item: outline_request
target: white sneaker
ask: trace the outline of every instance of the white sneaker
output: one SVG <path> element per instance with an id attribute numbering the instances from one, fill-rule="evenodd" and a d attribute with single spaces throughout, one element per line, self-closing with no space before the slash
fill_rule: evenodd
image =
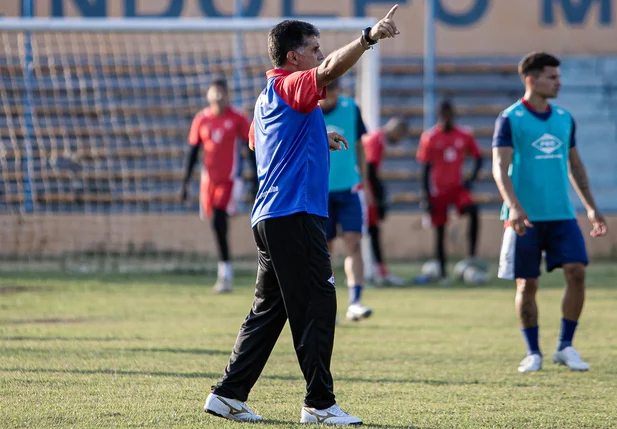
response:
<path id="1" fill-rule="evenodd" d="M 589 364 L 583 361 L 580 356 L 577 350 L 573 346 L 569 346 L 560 351 L 555 351 L 552 358 L 555 363 L 567 366 L 570 370 L 575 371 L 586 371 L 590 369 Z"/>
<path id="2" fill-rule="evenodd" d="M 228 293 L 232 292 L 232 283 L 231 279 L 227 278 L 219 278 L 213 287 L 214 294 L 215 293 Z"/>
<path id="3" fill-rule="evenodd" d="M 355 303 L 348 306 L 346 314 L 347 319 L 351 321 L 357 321 L 361 319 L 370 317 L 372 313 L 372 308 L 366 307 L 359 303 Z"/>
<path id="4" fill-rule="evenodd" d="M 210 393 L 207 398 L 204 408 L 205 412 L 219 417 L 238 422 L 261 422 L 265 419 L 263 417 L 252 412 L 245 403 L 235 399 L 225 398 L 215 394 Z"/>
<path id="5" fill-rule="evenodd" d="M 320 410 L 313 408 L 303 407 L 301 411 L 301 416 L 300 423 L 306 424 L 307 423 L 334 425 L 361 425 L 363 421 L 359 418 L 351 415 L 342 410 L 336 403 L 334 405 L 326 409 Z"/>
<path id="6" fill-rule="evenodd" d="M 518 368 L 518 372 L 522 373 L 529 372 L 535 372 L 541 370 L 542 366 L 542 356 L 539 354 L 532 354 L 525 357 L 520 363 Z"/>

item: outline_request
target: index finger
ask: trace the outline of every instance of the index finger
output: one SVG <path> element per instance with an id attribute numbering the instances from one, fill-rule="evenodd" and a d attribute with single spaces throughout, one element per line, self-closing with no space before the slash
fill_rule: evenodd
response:
<path id="1" fill-rule="evenodd" d="M 398 8 L 399 7 L 398 4 L 395 4 L 386 15 L 385 18 L 391 19 L 394 15 L 394 14 Z"/>

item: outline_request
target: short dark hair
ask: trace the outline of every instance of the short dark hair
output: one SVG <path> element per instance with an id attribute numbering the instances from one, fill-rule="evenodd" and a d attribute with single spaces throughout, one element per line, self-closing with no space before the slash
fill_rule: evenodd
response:
<path id="1" fill-rule="evenodd" d="M 269 56 L 273 66 L 277 68 L 284 66 L 286 61 L 287 53 L 297 49 L 306 45 L 306 37 L 319 37 L 319 30 L 313 25 L 307 22 L 296 20 L 285 20 L 273 27 L 268 34 L 268 48 Z"/>
<path id="2" fill-rule="evenodd" d="M 447 113 L 454 113 L 454 108 L 453 104 L 450 100 L 446 99 L 441 101 L 438 107 L 438 111 L 440 114 Z"/>
<path id="3" fill-rule="evenodd" d="M 209 87 L 215 87 L 215 86 L 220 88 L 226 92 L 228 92 L 228 85 L 226 79 L 225 79 L 221 77 L 217 77 L 219 78 L 214 78 L 210 83 Z"/>
<path id="4" fill-rule="evenodd" d="M 536 76 L 542 72 L 545 67 L 556 67 L 560 66 L 560 60 L 554 56 L 545 52 L 531 52 L 524 57 L 520 62 L 518 66 L 518 72 L 522 79 L 530 75 Z"/>

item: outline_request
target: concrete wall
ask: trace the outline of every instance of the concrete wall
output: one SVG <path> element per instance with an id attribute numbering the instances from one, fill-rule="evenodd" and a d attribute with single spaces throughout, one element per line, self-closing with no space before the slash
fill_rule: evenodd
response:
<path id="1" fill-rule="evenodd" d="M 552 51 L 558 54 L 617 54 L 617 0 L 437 0 L 437 46 L 439 55 L 457 56 L 500 55 L 520 55 L 529 51 L 540 49 Z M 290 16 L 305 18 L 317 15 L 331 17 L 366 16 L 381 18 L 393 3 L 401 5 L 396 17 L 402 35 L 395 40 L 382 45 L 385 55 L 418 55 L 422 53 L 423 43 L 424 1 L 402 0 L 387 2 L 380 0 L 245 0 L 245 16 L 273 17 Z M 234 1 L 227 0 L 34 0 L 34 15 L 46 17 L 86 16 L 91 17 L 206 17 L 228 16 L 232 14 Z M 18 16 L 22 14 L 22 0 L 1 0 L 0 16 Z"/>
<path id="2" fill-rule="evenodd" d="M 217 254 L 209 225 L 193 215 L 49 215 L 0 215 L 0 254 L 15 256 L 41 255 L 52 256 L 69 252 L 94 250 L 113 252 L 125 252 L 130 249 L 156 251 L 180 251 L 197 252 L 213 258 Z M 417 214 L 392 214 L 385 223 L 383 235 L 385 255 L 389 259 L 408 260 L 431 257 L 432 253 L 433 233 L 421 228 L 421 216 Z M 503 228 L 497 213 L 483 213 L 479 252 L 482 257 L 493 260 L 498 258 Z M 617 215 L 608 219 L 610 232 L 608 236 L 600 239 L 588 237 L 589 223 L 584 217 L 578 220 L 585 234 L 589 252 L 592 257 L 617 259 Z M 232 253 L 239 258 L 254 258 L 255 247 L 248 217 L 240 216 L 232 219 L 230 232 Z M 448 230 L 448 248 L 452 255 L 464 255 L 466 247 L 466 220 L 453 220 Z M 335 254 L 339 253 L 342 246 L 338 245 Z"/>

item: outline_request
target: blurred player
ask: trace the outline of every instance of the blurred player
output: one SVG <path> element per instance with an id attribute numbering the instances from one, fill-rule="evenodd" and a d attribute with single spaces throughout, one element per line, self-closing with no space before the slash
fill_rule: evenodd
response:
<path id="1" fill-rule="evenodd" d="M 399 32 L 392 18 L 398 6 L 395 5 L 386 16 L 371 28 L 366 28 L 357 39 L 335 51 L 325 58 L 320 49 L 319 32 L 311 23 L 287 19 L 273 27 L 268 34 L 268 52 L 274 68 L 266 73 L 267 83 L 257 100 L 248 145 L 255 149 L 260 186 L 251 216 L 251 223 L 258 252 L 258 263 L 253 306 L 241 326 L 222 380 L 213 387 L 204 407 L 206 412 L 235 421 L 258 422 L 264 417 L 250 411 L 245 402 L 263 370 L 287 320 L 291 330 L 294 347 L 306 384 L 306 392 L 300 415 L 300 422 L 339 425 L 361 424 L 362 420 L 343 411 L 336 403 L 330 366 L 334 342 L 336 311 L 336 293 L 324 225 L 328 212 L 329 151 L 347 147 L 346 139 L 337 133 L 327 132 L 324 119 L 318 102 L 325 97 L 325 87 L 348 71 L 371 46 L 381 39 L 395 37 Z"/>
<path id="2" fill-rule="evenodd" d="M 363 148 L 360 142 L 361 136 L 367 132 L 362 118 L 360 110 L 352 98 L 340 94 L 338 80 L 327 85 L 326 99 L 319 101 L 328 132 L 336 132 L 347 138 L 349 150 L 332 152 L 330 158 L 328 209 L 328 219 L 325 224 L 328 247 L 331 254 L 339 226 L 341 231 L 346 254 L 344 266 L 349 294 L 349 304 L 346 314 L 347 319 L 355 321 L 369 317 L 372 313 L 372 309 L 361 304 L 361 297 L 364 281 L 364 264 L 361 251 L 361 242 L 363 226 L 363 217 L 361 197 L 358 188 L 358 184 L 368 185 L 368 178 Z M 367 200 L 373 198 L 367 194 Z"/>
<path id="3" fill-rule="evenodd" d="M 443 282 L 447 282 L 445 243 L 445 227 L 447 223 L 449 205 L 454 205 L 460 214 L 468 215 L 470 219 L 468 234 L 468 259 L 475 259 L 479 225 L 478 208 L 473 199 L 470 191 L 477 177 L 482 165 L 482 159 L 480 150 L 474 137 L 468 129 L 455 125 L 455 118 L 454 109 L 450 101 L 443 101 L 440 105 L 438 111 L 439 123 L 422 134 L 417 154 L 417 160 L 424 164 L 423 181 L 423 188 L 425 197 L 424 206 L 431 217 L 431 222 L 436 231 L 436 256 L 440 265 L 440 276 Z M 474 169 L 469 179 L 463 181 L 464 160 L 467 155 L 471 155 L 475 160 Z"/>
<path id="4" fill-rule="evenodd" d="M 542 355 L 539 345 L 538 311 L 536 300 L 541 259 L 544 251 L 547 271 L 563 268 L 566 285 L 562 305 L 561 330 L 553 361 L 567 366 L 572 370 L 589 370 L 589 365 L 582 360 L 572 343 L 576 327 L 583 307 L 585 291 L 585 267 L 588 261 L 584 239 L 575 217 L 575 212 L 569 197 L 569 181 L 574 187 L 586 208 L 588 217 L 593 226 L 591 237 L 606 235 L 607 229 L 604 219 L 597 208 L 589 186 L 586 172 L 576 147 L 575 123 L 569 112 L 562 108 L 548 103 L 548 99 L 555 98 L 560 90 L 560 60 L 546 53 L 530 53 L 519 63 L 519 73 L 525 85 L 524 97 L 501 113 L 496 122 L 493 144 L 493 175 L 504 201 L 502 215 L 505 225 L 498 276 L 504 279 L 515 279 L 517 288 L 515 304 L 523 336 L 527 346 L 527 356 L 520 362 L 519 372 L 539 371 L 542 366 Z"/>
<path id="5" fill-rule="evenodd" d="M 213 289 L 218 293 L 231 292 L 233 275 L 228 240 L 228 216 L 235 213 L 235 194 L 234 185 L 239 183 L 234 179 L 237 175 L 238 155 L 237 142 L 248 142 L 249 122 L 245 115 L 230 106 L 227 82 L 220 79 L 212 82 L 207 92 L 208 107 L 196 114 L 187 139 L 191 147 L 187 157 L 182 185 L 181 196 L 182 201 L 186 201 L 188 195 L 189 183 L 193 168 L 197 160 L 200 147 L 203 147 L 203 164 L 200 189 L 200 207 L 202 219 L 210 219 L 216 239 L 219 258 L 218 267 L 218 279 Z"/>
<path id="6" fill-rule="evenodd" d="M 407 134 L 407 124 L 402 118 L 393 117 L 380 129 L 363 136 L 362 141 L 366 158 L 369 187 L 373 197 L 372 201 L 367 208 L 367 219 L 372 251 L 376 266 L 376 274 L 374 280 L 378 285 L 403 285 L 403 280 L 389 272 L 385 263 L 380 236 L 380 224 L 386 217 L 386 190 L 379 176 L 380 169 L 383 161 L 386 144 L 398 144 Z"/>

